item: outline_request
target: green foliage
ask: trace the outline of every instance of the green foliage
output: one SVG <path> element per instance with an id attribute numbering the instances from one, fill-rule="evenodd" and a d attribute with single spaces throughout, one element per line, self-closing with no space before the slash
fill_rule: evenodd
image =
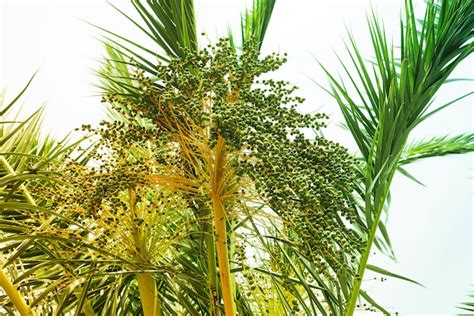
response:
<path id="1" fill-rule="evenodd" d="M 380 248 L 390 248 L 390 242 L 381 220 L 388 207 L 389 190 L 392 179 L 397 170 L 404 171 L 399 166 L 421 158 L 473 151 L 471 135 L 449 138 L 445 137 L 435 138 L 427 143 L 408 146 L 407 141 L 412 130 L 423 121 L 453 103 L 433 109 L 431 107 L 435 94 L 458 64 L 473 51 L 472 37 L 473 5 L 472 1 L 452 0 L 440 1 L 439 6 L 430 0 L 427 4 L 425 16 L 419 30 L 411 0 L 406 0 L 405 5 L 405 18 L 400 22 L 401 40 L 399 53 L 388 43 L 383 26 L 374 15 L 369 22 L 369 27 L 376 61 L 369 65 L 360 54 L 355 39 L 350 35 L 348 49 L 355 75 L 351 74 L 348 67 L 342 64 L 348 79 L 356 94 L 352 97 L 344 84 L 327 72 L 332 87 L 330 92 L 337 101 L 344 116 L 345 122 L 358 146 L 362 156 L 361 183 L 359 193 L 362 204 L 359 213 L 361 221 L 360 230 L 366 232 L 367 246 L 357 263 L 358 277 L 354 279 L 347 311 L 347 315 L 352 315 L 358 298 L 361 281 L 365 271 L 373 242 Z M 377 233 L 381 233 L 382 238 L 376 239 Z"/>
<path id="2" fill-rule="evenodd" d="M 141 68 L 145 69 L 153 74 L 154 72 L 155 62 L 148 59 L 167 61 L 169 58 L 178 57 L 182 57 L 184 53 L 184 49 L 189 49 L 195 51 L 197 48 L 197 39 L 193 0 L 151 0 L 144 4 L 140 1 L 136 0 L 132 0 L 131 2 L 145 25 L 143 26 L 118 8 L 112 5 L 114 8 L 140 30 L 159 47 L 163 51 L 158 53 L 120 35 L 97 26 L 101 30 L 105 32 L 104 38 L 105 42 L 114 44 L 117 50 L 130 57 L 134 58 Z"/>
<path id="3" fill-rule="evenodd" d="M 348 268 L 339 258 L 361 246 L 359 237 L 345 227 L 342 219 L 354 220 L 346 198 L 352 189 L 352 160 L 345 149 L 319 136 L 312 140 L 304 136 L 302 128 L 318 129 L 324 125 L 320 120 L 326 115 L 305 115 L 296 111 L 296 106 L 303 99 L 291 95 L 294 89 L 285 82 L 272 80 L 256 81 L 256 77 L 279 67 L 284 60 L 276 56 L 269 56 L 260 60 L 255 46 L 247 45 L 241 54 L 235 53 L 224 39 L 217 46 L 194 53 L 188 51 L 183 59 L 175 59 L 156 67 L 157 71 L 153 82 L 140 71 L 134 76 L 141 95 L 139 99 L 127 98 L 120 94 L 110 94 L 105 97 L 119 114 L 122 120 L 103 124 L 103 128 L 98 131 L 105 146 L 97 152 L 114 152 L 113 164 L 124 159 L 136 145 L 138 152 L 149 149 L 150 155 L 134 155 L 125 168 L 128 172 L 124 178 L 130 183 L 116 182 L 123 169 L 105 172 L 107 181 L 94 194 L 85 192 L 86 196 L 102 198 L 107 195 L 107 188 L 126 189 L 122 185 L 140 185 L 148 180 L 164 187 L 171 187 L 187 197 L 189 204 L 210 208 L 211 156 L 219 137 L 224 138 L 227 155 L 221 192 L 229 222 L 242 221 L 252 204 L 264 205 L 279 216 L 285 234 L 306 259 L 315 263 L 319 272 L 330 278 L 342 269 Z M 149 123 L 147 128 L 136 122 L 136 116 Z M 206 214 L 205 210 L 196 209 L 197 214 Z M 307 237 L 318 235 L 317 239 Z"/>
<path id="4" fill-rule="evenodd" d="M 263 43 L 265 36 L 270 21 L 276 0 L 254 0 L 251 10 L 249 9 L 244 12 L 241 16 L 241 40 L 243 45 L 253 41 L 257 43 L 258 50 L 260 50 Z M 233 47 L 235 45 L 232 43 Z"/>
<path id="5" fill-rule="evenodd" d="M 400 165 L 408 164 L 418 160 L 433 157 L 437 157 L 454 154 L 462 154 L 472 152 L 474 151 L 474 134 L 465 134 L 452 137 L 446 136 L 436 137 L 427 140 L 415 142 L 407 145 L 400 159 Z"/>
<path id="6" fill-rule="evenodd" d="M 318 130 L 324 126 L 325 114 L 301 114 L 295 109 L 302 99 L 292 95 L 295 89 L 286 82 L 268 79 L 259 81 L 258 77 L 281 66 L 286 59 L 273 54 L 260 60 L 256 46 L 249 42 L 240 53 L 235 52 L 225 39 L 209 49 L 193 52 L 186 50 L 185 56 L 157 66 L 153 82 L 139 67 L 136 71 L 121 67 L 115 71 L 132 73 L 130 84 L 136 87 L 136 96 L 129 97 L 121 93 L 104 95 L 104 100 L 112 105 L 116 119 L 105 121 L 96 130 L 86 125 L 84 129 L 95 134 L 93 148 L 78 153 L 47 161 L 48 180 L 33 179 L 32 198 L 27 214 L 17 203 L 8 205 L 24 217 L 20 231 L 15 230 L 6 235 L 2 242 L 22 247 L 19 264 L 27 271 L 22 278 L 26 283 L 41 280 L 34 289 L 38 296 L 30 307 L 43 313 L 80 312 L 123 315 L 142 313 L 150 297 L 158 304 L 160 314 L 187 313 L 201 315 L 226 308 L 219 300 L 213 309 L 214 292 L 220 296 L 224 291 L 222 284 L 210 284 L 216 259 L 213 240 L 218 238 L 213 210 L 216 189 L 224 208 L 224 219 L 227 226 L 236 308 L 241 314 L 250 315 L 262 312 L 273 315 L 301 311 L 326 314 L 326 300 L 339 300 L 325 292 L 340 287 L 339 272 L 350 273 L 346 260 L 361 247 L 360 238 L 343 224 L 356 218 L 348 204 L 353 180 L 353 160 L 344 148 L 319 136 L 308 138 L 303 131 L 309 129 Z M 35 255 L 33 262 L 23 258 L 28 257 L 33 246 L 41 246 L 44 252 Z M 259 255 L 252 259 L 244 248 Z M 50 272 L 51 263 L 62 268 Z M 219 179 L 213 170 L 219 165 Z M 143 284 L 152 285 L 144 292 Z"/>
<path id="7" fill-rule="evenodd" d="M 471 301 L 467 301 L 463 303 L 461 303 L 461 304 L 458 308 L 463 311 L 474 312 L 474 302 L 471 300 L 474 298 L 474 294 L 472 293 L 471 292 L 468 296 L 470 300 Z M 462 313 L 461 315 L 463 315 Z"/>
<path id="8" fill-rule="evenodd" d="M 383 27 L 375 16 L 368 22 L 376 61 L 365 63 L 351 35 L 348 48 L 356 76 L 343 64 L 355 98 L 341 81 L 328 73 L 332 94 L 340 106 L 348 127 L 361 151 L 355 160 L 342 146 L 321 137 L 326 114 L 302 114 L 296 109 L 305 100 L 294 95 L 296 88 L 285 81 L 268 79 L 287 59 L 277 54 L 261 57 L 260 51 L 275 4 L 275 0 L 254 0 L 252 7 L 241 16 L 242 46 L 237 49 L 233 39 L 223 39 L 203 50 L 198 47 L 193 0 L 131 0 L 139 20 L 115 8 L 151 40 L 152 48 L 102 28 L 107 54 L 98 75 L 111 118 L 97 127 L 83 126 L 94 140 L 88 148 L 81 149 L 66 139 L 58 143 L 40 135 L 41 110 L 24 120 L 13 119 L 7 114 L 29 86 L 0 111 L 2 118 L 0 129 L 0 248 L 3 256 L 0 283 L 5 294 L 0 297 L 1 312 L 45 315 L 80 314 L 91 315 L 352 315 L 361 297 L 370 307 L 390 314 L 360 288 L 365 270 L 419 284 L 413 280 L 368 263 L 373 244 L 388 255 L 394 256 L 385 222 L 390 202 L 390 183 L 397 170 L 413 179 L 403 166 L 423 158 L 473 152 L 473 135 L 445 136 L 408 144 L 410 134 L 417 125 L 468 94 L 432 110 L 433 97 L 457 65 L 472 52 L 473 3 L 463 0 L 441 0 L 439 4 L 428 2 L 424 19 L 418 24 L 410 0 L 406 0 L 399 51 L 388 44 Z M 470 302 L 462 306 L 469 311 Z"/>
<path id="9" fill-rule="evenodd" d="M 12 314 L 15 308 L 24 315 L 31 315 L 31 310 L 47 312 L 49 307 L 40 303 L 47 297 L 51 297 L 55 287 L 60 285 L 73 273 L 68 265 L 57 261 L 56 250 L 53 244 L 42 238 L 41 234 L 43 230 L 47 229 L 49 224 L 55 221 L 63 222 L 63 216 L 43 207 L 33 194 L 39 186 L 49 186 L 54 175 L 54 171 L 50 166 L 64 160 L 77 145 L 77 143 L 70 143 L 67 138 L 59 142 L 55 142 L 51 137 L 41 136 L 41 125 L 42 109 L 37 111 L 26 119 L 18 119 L 18 115 L 11 114 L 18 101 L 31 83 L 32 78 L 22 91 L 7 105 L 1 110 L 0 143 L 0 168 L 2 188 L 0 198 L 0 245 L 2 252 L 2 265 L 3 271 L 8 271 L 8 277 L 11 277 L 13 290 L 9 293 L 7 283 L 2 279 L 1 286 L 8 294 L 0 298 L 1 312 Z M 23 302 L 15 298 L 15 291 L 23 297 Z M 77 156 L 77 161 L 84 161 L 82 156 Z M 28 299 L 28 306 L 24 301 Z M 56 266 L 56 270 L 51 269 Z"/>

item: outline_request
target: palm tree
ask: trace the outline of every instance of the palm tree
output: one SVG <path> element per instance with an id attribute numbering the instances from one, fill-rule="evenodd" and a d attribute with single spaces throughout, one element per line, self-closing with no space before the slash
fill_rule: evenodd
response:
<path id="1" fill-rule="evenodd" d="M 60 216 L 49 210 L 43 209 L 33 193 L 41 185 L 48 185 L 53 173 L 50 168 L 51 164 L 63 161 L 70 151 L 74 149 L 81 140 L 73 143 L 69 141 L 67 137 L 58 142 L 47 136 L 41 135 L 41 123 L 43 107 L 24 120 L 18 119 L 18 115 L 11 114 L 18 101 L 25 92 L 33 80 L 33 76 L 22 91 L 8 104 L 0 112 L 2 116 L 1 135 L 1 154 L 0 159 L 1 165 L 2 193 L 0 202 L 1 212 L 1 221 L 2 269 L 0 277 L 0 284 L 6 295 L 2 299 L 2 307 L 4 312 L 12 313 L 13 308 L 18 310 L 21 315 L 33 315 L 33 308 L 38 304 L 40 297 L 48 295 L 52 289 L 52 283 L 45 281 L 27 282 L 27 278 L 33 271 L 38 272 L 44 268 L 44 263 L 52 263 L 60 268 L 63 273 L 68 273 L 68 267 L 64 265 L 55 263 L 54 252 L 47 243 L 40 240 L 41 231 Z M 28 234 L 31 227 L 35 230 L 33 234 Z M 79 154 L 77 161 L 83 161 Z M 37 266 L 35 262 L 44 262 Z"/>
<path id="2" fill-rule="evenodd" d="M 183 2 L 177 7 L 175 1 L 150 3 L 147 8 L 136 0 L 135 5 L 158 44 L 168 42 L 164 50 L 169 55 L 159 57 L 165 64 L 155 65 L 113 39 L 108 39 L 109 58 L 100 72 L 107 99 L 114 107 L 110 112 L 114 119 L 97 130 L 97 143 L 78 157 L 69 154 L 57 159 L 44 159 L 42 166 L 49 177 L 28 183 L 32 191 L 29 209 L 36 209 L 22 219 L 22 231 L 6 235 L 2 241 L 13 251 L 6 265 L 24 270 L 19 279 L 25 284 L 32 285 L 16 296 L 27 298 L 17 308 L 42 313 L 85 312 L 90 315 L 140 313 L 147 315 L 185 311 L 192 314 L 239 314 L 252 314 L 254 310 L 278 314 L 294 311 L 300 303 L 306 311 L 325 310 L 321 304 L 307 303 L 307 298 L 317 286 L 308 286 L 300 266 L 316 259 L 322 262 L 320 268 L 330 278 L 329 270 L 338 265 L 337 255 L 327 241 L 321 244 L 306 242 L 306 234 L 327 230 L 310 224 L 304 216 L 321 217 L 320 208 L 327 207 L 333 213 L 320 224 L 333 227 L 336 235 L 321 236 L 328 240 L 336 236 L 348 246 L 352 237 L 340 223 L 338 209 L 329 207 L 328 201 L 336 201 L 344 210 L 350 179 L 351 161 L 343 148 L 320 137 L 310 142 L 298 130 L 302 127 L 321 128 L 323 115 L 300 115 L 293 108 L 300 98 L 290 96 L 293 89 L 284 82 L 268 81 L 266 90 L 251 88 L 256 76 L 279 67 L 284 60 L 273 55 L 258 61 L 258 54 L 273 5 L 272 1 L 255 2 L 254 11 L 243 16 L 243 44 L 239 51 L 225 39 L 210 52 L 197 50 L 191 2 Z M 283 266 L 278 256 L 262 257 L 251 266 L 242 250 L 248 234 L 258 236 L 250 245 L 271 251 L 277 249 L 286 262 L 306 260 L 289 270 Z M 161 108 L 160 96 L 173 95 L 177 88 L 183 99 L 172 100 L 175 108 L 195 102 L 206 105 L 203 110 L 164 108 L 157 113 L 151 110 Z M 190 68 L 192 76 L 186 82 L 175 82 L 161 74 L 169 72 L 179 77 L 187 76 Z M 193 80 L 206 82 L 200 95 L 194 95 Z M 241 112 L 231 110 L 242 105 L 250 121 L 242 125 Z M 285 181 L 274 182 L 268 171 L 285 175 Z M 322 170 L 315 173 L 308 162 L 318 160 Z M 294 168 L 275 169 L 288 160 L 295 164 Z M 219 77 L 214 68 L 201 67 L 208 64 L 221 65 Z M 219 95 L 214 97 L 214 84 L 222 87 Z M 17 220 L 7 213 L 6 224 Z M 313 269 L 312 274 L 319 282 L 323 281 Z M 292 131 L 295 141 L 287 137 L 287 131 Z M 317 188 L 312 187 L 313 179 L 321 185 Z M 175 27 L 176 37 L 167 34 Z M 310 192 L 317 193 L 321 200 L 313 198 Z M 297 213 L 288 212 L 290 203 Z M 184 15 L 189 22 L 178 22 Z M 268 228 L 268 217 L 275 218 Z M 223 102 L 228 105 L 220 108 L 216 105 Z M 213 120 L 196 120 L 208 116 Z M 279 146 L 268 147 L 268 141 Z M 123 141 L 124 132 L 130 141 Z M 16 213 L 22 209 L 11 206 Z M 169 135 L 163 139 L 156 135 Z M 280 193 L 270 195 L 274 189 Z M 260 280 L 258 289 L 255 278 Z"/>
<path id="3" fill-rule="evenodd" d="M 241 132 L 225 133 L 226 129 L 243 124 L 242 115 L 237 122 L 233 117 L 227 126 L 215 117 L 228 116 L 220 104 L 249 103 L 242 109 L 249 117 L 253 104 L 264 96 L 257 94 L 255 100 L 248 99 L 256 75 L 279 66 L 280 61 L 268 56 L 259 67 L 257 58 L 275 1 L 255 1 L 252 10 L 242 15 L 242 46 L 239 51 L 231 36 L 230 44 L 222 40 L 211 52 L 198 50 L 194 38 L 196 33 L 192 2 L 182 2 L 175 10 L 187 9 L 189 13 L 165 14 L 175 3 L 151 2 L 146 6 L 133 2 L 146 26 L 141 26 L 135 21 L 129 19 L 160 46 L 165 54 L 152 54 L 156 49 L 147 48 L 111 31 L 104 30 L 109 58 L 100 72 L 103 89 L 107 92 L 106 100 L 114 105 L 113 117 L 129 125 L 136 120 L 137 114 L 154 128 L 165 131 L 182 152 L 177 153 L 186 164 L 180 172 L 172 175 L 154 175 L 153 179 L 162 187 L 168 186 L 190 197 L 196 213 L 205 218 L 211 217 L 212 222 L 203 222 L 205 256 L 192 257 L 208 269 L 202 273 L 208 277 L 210 314 L 216 313 L 219 306 L 219 291 L 223 299 L 225 314 L 232 315 L 245 303 L 235 304 L 240 288 L 230 270 L 238 271 L 244 267 L 232 269 L 231 260 L 240 232 L 232 228 L 241 226 L 252 231 L 256 236 L 276 234 L 283 240 L 288 239 L 286 245 L 276 244 L 284 258 L 292 264 L 293 269 L 281 269 L 281 262 L 276 262 L 283 274 L 263 269 L 264 273 L 284 279 L 289 290 L 278 286 L 280 298 L 284 297 L 282 308 L 290 311 L 300 304 L 310 313 L 327 312 L 313 291 L 319 290 L 341 308 L 341 288 L 337 288 L 337 294 L 332 296 L 325 294 L 347 266 L 339 264 L 342 248 L 348 251 L 359 244 L 359 236 L 344 227 L 342 217 L 353 219 L 346 204 L 349 192 L 346 187 L 351 181 L 345 150 L 319 136 L 313 145 L 295 130 L 304 126 L 320 127 L 320 123 L 312 123 L 309 117 L 301 116 L 304 125 L 297 127 L 272 109 L 274 117 L 265 119 L 264 130 L 259 122 L 250 121 L 245 123 L 261 133 L 245 141 L 245 148 L 238 138 Z M 282 144 L 291 149 L 292 157 L 320 163 L 321 170 L 289 168 L 291 172 L 281 169 L 276 172 L 273 160 L 264 160 L 266 153 L 275 158 L 290 154 L 286 148 L 275 148 Z M 266 173 L 245 172 L 254 184 L 242 184 L 234 176 L 243 172 L 234 166 L 237 161 L 259 150 L 257 161 L 262 160 L 269 165 L 259 167 Z M 273 216 L 284 224 L 267 227 L 268 223 L 256 222 L 259 213 L 244 201 L 249 201 L 276 212 Z M 272 121 L 279 121 L 283 130 L 279 136 L 265 136 Z M 301 100 L 297 98 L 285 100 L 280 98 L 290 92 L 283 90 L 267 101 L 270 106 L 277 99 L 283 104 Z M 244 219 L 227 215 L 243 207 L 248 216 Z M 174 93 L 181 94 L 180 99 L 172 99 L 164 109 L 161 100 Z M 207 198 L 196 196 L 206 182 L 210 187 Z M 327 146 L 338 158 L 331 162 L 332 156 L 317 154 Z M 204 113 L 180 104 L 203 104 Z M 297 143 L 289 142 L 285 134 L 289 131 L 297 135 Z M 319 242 L 306 241 L 309 234 L 321 234 Z M 308 275 L 319 281 L 319 286 L 307 286 Z M 275 152 L 261 146 L 273 138 Z M 260 238 L 261 246 L 271 253 L 270 246 L 266 238 Z M 267 105 L 262 103 L 253 118 L 259 118 Z M 342 178 L 332 173 L 336 170 L 347 170 L 347 176 Z M 312 195 L 311 183 L 317 183 L 321 190 Z M 254 192 L 248 196 L 253 186 L 257 189 L 265 187 L 268 192 Z M 321 166 L 340 162 L 340 168 L 325 168 Z M 214 65 L 214 75 L 207 74 L 207 65 Z M 309 146 L 303 153 L 291 146 Z M 324 186 L 329 183 L 335 187 L 325 193 Z M 226 91 L 227 95 L 211 97 L 214 93 Z M 225 84 L 212 76 L 228 78 Z M 199 86 L 188 84 L 187 80 L 201 82 Z M 293 198 L 288 196 L 288 187 L 293 187 Z M 131 73 L 130 66 L 140 69 L 136 74 Z M 213 90 L 221 86 L 228 86 L 230 90 Z M 274 177 L 286 177 L 275 184 Z M 237 196 L 238 188 L 248 192 Z M 255 139 L 262 139 L 259 145 L 252 144 Z M 174 76 L 181 77 L 183 81 L 173 81 Z M 172 29 L 164 29 L 163 25 L 173 25 Z M 281 191 L 282 196 L 277 197 L 276 189 Z M 323 198 L 328 194 L 334 194 L 332 198 Z M 214 123 L 219 125 L 217 136 Z M 327 177 L 322 182 L 317 176 Z M 262 199 L 261 194 L 271 195 Z M 288 201 L 285 205 L 277 200 Z M 317 177 L 310 181 L 309 175 Z M 210 81 L 216 88 L 208 86 Z M 267 82 L 271 88 L 274 82 Z M 181 73 L 185 69 L 190 73 Z"/>
<path id="4" fill-rule="evenodd" d="M 232 34 L 207 48 L 199 47 L 193 0 L 131 0 L 141 22 L 115 9 L 152 40 L 153 48 L 135 42 L 124 36 L 102 28 L 107 55 L 98 73 L 104 102 L 108 102 L 110 118 L 97 127 L 83 126 L 91 140 L 72 143 L 65 139 L 59 143 L 40 135 L 41 110 L 22 121 L 5 119 L 2 123 L 1 180 L 0 245 L 5 258 L 0 275 L 0 285 L 6 295 L 0 298 L 5 313 L 36 314 L 143 315 L 277 315 L 302 313 L 308 315 L 352 315 L 360 296 L 382 312 L 389 313 L 360 288 L 366 268 L 384 275 L 414 281 L 367 263 L 373 244 L 389 255 L 393 254 L 382 218 L 388 210 L 390 182 L 397 171 L 409 176 L 403 165 L 429 157 L 470 152 L 474 149 L 473 134 L 436 137 L 426 141 L 408 143 L 410 132 L 421 122 L 447 106 L 429 109 L 435 94 L 455 67 L 472 52 L 472 4 L 464 0 L 443 0 L 437 5 L 429 1 L 421 27 L 417 25 L 411 1 L 406 1 L 399 58 L 388 43 L 382 27 L 375 14 L 369 25 L 376 58 L 370 66 L 363 60 L 351 35 L 348 47 L 357 76 L 344 69 L 358 96 L 352 98 L 344 85 L 327 71 L 332 93 L 344 114 L 346 124 L 360 148 L 360 157 L 352 158 L 344 148 L 322 137 L 325 114 L 304 115 L 295 110 L 302 99 L 293 94 L 295 88 L 284 81 L 258 78 L 280 67 L 287 59 L 281 55 L 259 56 L 275 3 L 271 0 L 254 0 L 252 7 L 241 15 L 241 42 Z M 26 89 L 0 112 L 6 115 Z M 306 137 L 301 129 L 313 129 L 314 137 Z"/>
<path id="5" fill-rule="evenodd" d="M 354 265 L 357 271 L 352 280 L 346 315 L 352 315 L 360 294 L 367 299 L 367 294 L 360 289 L 365 270 L 372 267 L 368 262 L 373 245 L 390 255 L 391 249 L 388 233 L 381 219 L 388 210 L 390 187 L 394 174 L 398 171 L 411 177 L 402 167 L 407 164 L 423 158 L 461 153 L 472 152 L 474 147 L 472 134 L 452 137 L 442 136 L 409 145 L 408 140 L 411 133 L 419 124 L 472 92 L 435 109 L 431 106 L 436 93 L 459 63 L 465 59 L 473 50 L 472 38 L 473 10 L 474 6 L 471 1 L 457 0 L 427 1 L 424 19 L 418 25 L 411 0 L 406 0 L 405 5 L 405 17 L 400 23 L 401 41 L 398 50 L 388 43 L 383 26 L 374 14 L 369 23 L 370 32 L 375 58 L 374 63 L 367 63 L 360 54 L 354 37 L 350 35 L 347 47 L 355 74 L 351 73 L 348 66 L 342 63 L 348 81 L 355 92 L 354 96 L 344 84 L 326 70 L 331 84 L 330 94 L 335 98 L 344 116 L 345 123 L 361 151 L 357 202 L 358 214 L 357 227 L 363 234 L 367 243 Z"/>

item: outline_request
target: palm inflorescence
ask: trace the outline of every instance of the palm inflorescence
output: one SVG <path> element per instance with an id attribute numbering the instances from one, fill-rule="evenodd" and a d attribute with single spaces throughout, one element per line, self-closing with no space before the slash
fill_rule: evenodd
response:
<path id="1" fill-rule="evenodd" d="M 289 82 L 271 77 L 286 61 L 286 54 L 259 54 L 276 1 L 255 0 L 252 7 L 241 15 L 241 43 L 236 43 L 233 34 L 201 49 L 198 42 L 194 9 L 192 0 L 151 0 L 146 3 L 131 0 L 141 22 L 115 8 L 157 45 L 149 48 L 102 27 L 107 55 L 97 73 L 110 117 L 95 128 L 88 124 L 81 127 L 86 136 L 75 142 L 65 139 L 59 142 L 40 134 L 41 110 L 25 120 L 5 118 L 1 129 L 1 177 L 2 187 L 0 220 L 2 256 L 0 311 L 10 314 L 40 315 L 352 315 L 361 302 L 370 304 L 368 309 L 391 313 L 364 292 L 362 279 L 366 269 L 383 275 L 416 282 L 368 263 L 374 246 L 389 256 L 394 256 L 385 222 L 390 202 L 390 185 L 396 171 L 415 179 L 402 167 L 423 158 L 472 152 L 473 135 L 440 136 L 424 141 L 409 142 L 410 133 L 421 122 L 449 105 L 431 109 L 433 98 L 455 67 L 472 52 L 473 3 L 463 0 L 444 0 L 439 3 L 427 2 L 424 20 L 417 22 L 411 1 L 406 1 L 399 48 L 388 44 L 383 26 L 375 16 L 368 22 L 376 61 L 368 62 L 361 55 L 352 34 L 347 45 L 352 66 L 342 63 L 347 78 L 339 79 L 324 67 L 331 86 L 325 90 L 335 98 L 360 152 L 356 155 L 321 134 L 329 117 L 323 113 L 302 114 L 298 108 L 304 101 Z M 0 112 L 4 117 L 26 89 Z M 346 89 L 345 80 L 354 86 Z"/>

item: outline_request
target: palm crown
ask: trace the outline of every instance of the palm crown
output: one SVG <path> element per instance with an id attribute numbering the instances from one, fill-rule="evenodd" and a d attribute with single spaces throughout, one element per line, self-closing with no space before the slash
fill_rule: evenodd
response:
<path id="1" fill-rule="evenodd" d="M 275 3 L 271 0 L 254 0 L 252 8 L 242 14 L 240 44 L 232 33 L 207 48 L 199 48 L 193 0 L 130 1 L 142 20 L 137 21 L 115 8 L 152 40 L 156 47 L 147 47 L 101 27 L 108 56 L 98 73 L 110 117 L 97 128 L 82 126 L 92 139 L 72 143 L 66 139 L 58 143 L 39 135 L 41 110 L 22 122 L 6 121 L 2 125 L 2 184 L 1 242 L 5 260 L 0 275 L 0 284 L 4 291 L 2 308 L 11 314 L 15 310 L 21 314 L 152 315 L 246 315 L 261 314 L 352 315 L 361 299 L 386 314 L 390 313 L 363 290 L 362 279 L 366 270 L 416 283 L 409 279 L 368 263 L 373 245 L 389 256 L 394 256 L 384 219 L 389 208 L 391 182 L 397 170 L 411 178 L 403 166 L 423 158 L 473 151 L 473 135 L 443 136 L 409 144 L 409 135 L 418 124 L 451 104 L 431 109 L 433 97 L 457 65 L 472 52 L 472 3 L 464 0 L 444 0 L 437 4 L 428 1 L 424 19 L 418 24 L 411 1 L 406 0 L 399 51 L 388 44 L 383 27 L 375 15 L 368 23 L 376 61 L 368 64 L 361 55 L 352 35 L 347 44 L 351 65 L 342 64 L 346 77 L 340 80 L 325 69 L 331 86 L 327 90 L 339 105 L 347 126 L 361 153 L 353 158 L 344 147 L 323 137 L 321 131 L 325 124 L 326 114 L 301 114 L 296 108 L 304 100 L 294 94 L 295 87 L 284 81 L 267 78 L 287 60 L 284 55 L 259 56 Z M 4 116 L 26 89 L 1 111 Z M 352 84 L 354 89 L 346 88 L 344 81 Z M 311 138 L 303 130 L 313 130 Z"/>

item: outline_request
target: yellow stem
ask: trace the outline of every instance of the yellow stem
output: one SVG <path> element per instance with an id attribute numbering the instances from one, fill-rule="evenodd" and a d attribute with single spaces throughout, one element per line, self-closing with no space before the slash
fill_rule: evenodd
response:
<path id="1" fill-rule="evenodd" d="M 235 256 L 235 243 L 236 239 L 235 230 L 231 232 L 229 238 L 229 243 L 228 247 L 229 251 L 229 257 L 232 258 Z M 234 296 L 233 297 L 234 303 L 236 300 L 236 278 L 235 274 L 231 274 L 231 286 L 232 292 Z M 230 227 L 234 227 L 234 221 L 230 219 L 229 223 Z M 231 270 L 235 268 L 235 264 L 232 262 L 230 262 L 230 268 Z"/>
<path id="2" fill-rule="evenodd" d="M 155 280 L 150 273 L 137 273 L 136 278 L 138 285 L 141 302 L 144 316 L 156 316 L 161 315 L 161 310 L 158 299 L 158 293 Z M 144 262 L 145 260 L 142 256 L 145 250 L 142 244 L 142 237 L 138 227 L 134 227 L 133 236 L 137 252 L 140 254 L 136 256 L 138 261 Z M 137 203 L 136 192 L 131 188 L 128 189 L 128 194 L 132 218 L 137 218 L 138 214 L 137 209 Z"/>
<path id="3" fill-rule="evenodd" d="M 221 198 L 222 188 L 221 183 L 224 171 L 225 152 L 224 139 L 219 135 L 215 150 L 214 161 L 211 179 L 211 185 L 212 189 L 211 196 L 213 209 L 214 227 L 216 235 L 216 243 L 220 280 L 222 295 L 224 303 L 225 316 L 232 316 L 236 315 L 235 310 L 235 305 L 231 283 L 231 278 L 227 240 L 226 216 L 223 202 Z"/>
<path id="4" fill-rule="evenodd" d="M 214 221 L 216 236 L 217 253 L 218 259 L 221 288 L 224 304 L 225 316 L 235 316 L 235 309 L 232 291 L 231 282 L 228 250 L 226 238 L 227 238 L 226 222 L 224 208 L 222 202 L 219 197 L 212 196 L 212 200 L 214 212 Z"/>
<path id="5" fill-rule="evenodd" d="M 153 277 L 148 273 L 137 273 L 136 278 L 139 289 L 140 297 L 144 314 L 144 316 L 157 316 L 161 315 L 161 309 L 158 300 L 157 292 L 156 283 Z"/>
<path id="6" fill-rule="evenodd" d="M 23 296 L 19 292 L 9 279 L 3 270 L 0 269 L 0 284 L 8 297 L 9 297 L 12 303 L 22 316 L 32 316 L 33 314 L 31 310 L 24 300 Z"/>
<path id="7" fill-rule="evenodd" d="M 208 234 L 206 237 L 208 256 L 208 284 L 210 292 L 210 301 L 209 312 L 211 316 L 218 316 L 219 307 L 217 280 L 217 274 L 216 255 L 214 235 L 214 229 L 212 223 L 208 223 L 210 224 L 206 224 L 206 230 Z"/>

